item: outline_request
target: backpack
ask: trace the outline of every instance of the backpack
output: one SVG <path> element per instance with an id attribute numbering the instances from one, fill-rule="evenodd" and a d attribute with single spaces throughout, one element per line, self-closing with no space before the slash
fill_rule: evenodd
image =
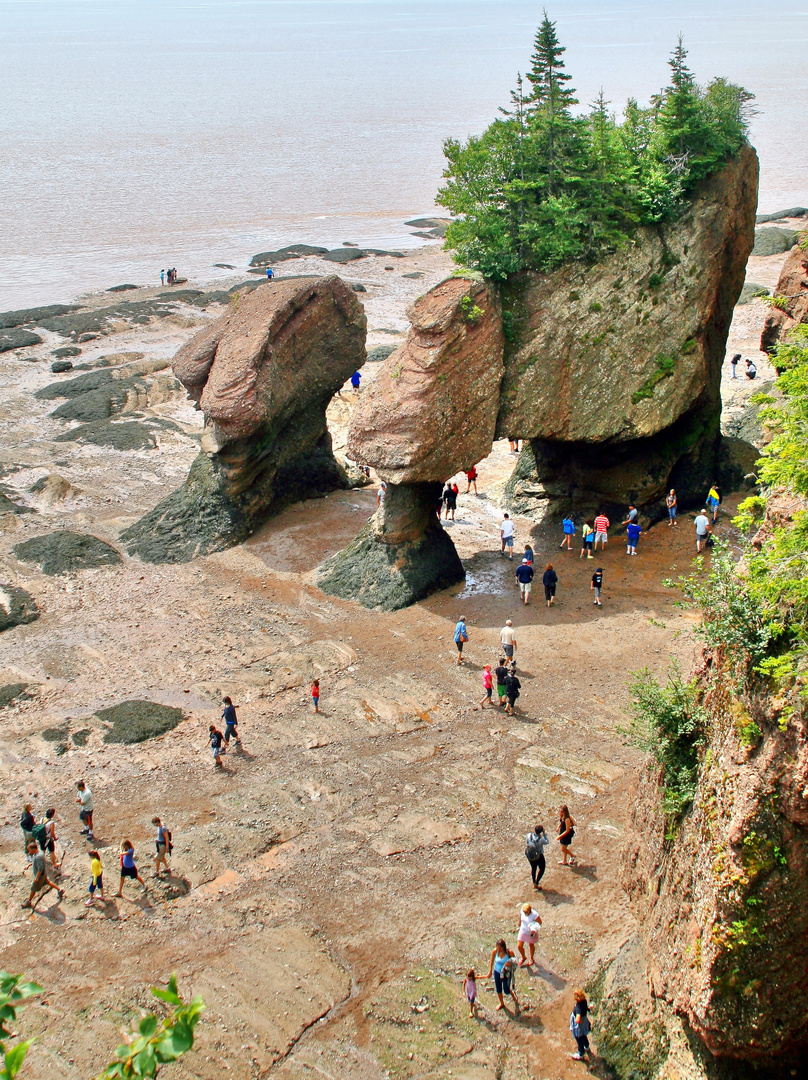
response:
<path id="1" fill-rule="evenodd" d="M 526 839 L 526 843 L 525 854 L 528 859 L 532 861 L 538 861 L 540 856 L 542 853 L 542 846 L 538 844 L 538 839 L 534 833 L 530 833 Z"/>
<path id="2" fill-rule="evenodd" d="M 41 850 L 44 852 L 47 840 L 47 832 L 45 822 L 34 826 L 31 832 L 34 839 L 38 844 Z"/>
<path id="3" fill-rule="evenodd" d="M 163 826 L 163 833 L 166 841 L 166 845 L 167 853 L 170 854 L 173 850 L 172 835 L 171 831 L 167 828 Z"/>

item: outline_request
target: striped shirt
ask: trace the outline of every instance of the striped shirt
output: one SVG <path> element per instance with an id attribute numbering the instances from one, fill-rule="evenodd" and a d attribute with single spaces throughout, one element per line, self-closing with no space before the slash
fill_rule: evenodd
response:
<path id="1" fill-rule="evenodd" d="M 604 515 L 600 515 L 594 519 L 594 528 L 596 533 L 607 533 L 610 523 L 608 518 Z"/>

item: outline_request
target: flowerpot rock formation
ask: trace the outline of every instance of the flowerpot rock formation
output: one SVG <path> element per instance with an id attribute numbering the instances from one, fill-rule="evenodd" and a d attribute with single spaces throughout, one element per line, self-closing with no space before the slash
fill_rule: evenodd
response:
<path id="1" fill-rule="evenodd" d="M 408 313 L 412 326 L 405 343 L 384 361 L 375 379 L 356 406 L 348 437 L 348 453 L 358 462 L 372 466 L 387 484 L 387 492 L 377 514 L 352 545 L 325 564 L 318 583 L 325 592 L 358 599 L 368 607 L 396 608 L 409 604 L 435 590 L 463 579 L 464 570 L 451 541 L 440 525 L 436 511 L 444 480 L 463 469 L 469 469 L 491 451 L 498 411 L 504 340 L 498 303 L 492 291 L 478 281 L 460 277 L 447 279 L 418 300 Z"/>
<path id="2" fill-rule="evenodd" d="M 743 285 L 747 259 L 753 245 L 758 173 L 757 156 L 751 146 L 706 180 L 680 218 L 661 227 L 639 229 L 629 243 L 594 265 L 570 264 L 551 274 L 524 274 L 511 281 L 502 292 L 508 336 L 497 434 L 531 441 L 507 489 L 511 508 L 532 516 L 571 511 L 587 514 L 632 502 L 652 513 L 661 504 L 666 487 L 675 486 L 683 503 L 700 497 L 722 466 L 720 439 L 720 377 L 732 312 Z"/>
<path id="3" fill-rule="evenodd" d="M 354 291 L 336 276 L 323 278 L 283 280 L 233 300 L 229 312 L 195 335 L 176 355 L 172 364 L 176 375 L 206 417 L 201 451 L 182 486 L 121 535 L 130 553 L 152 562 L 180 562 L 234 545 L 246 539 L 267 516 L 290 501 L 351 485 L 333 455 L 324 412 L 332 396 L 365 361 L 366 317 Z"/>

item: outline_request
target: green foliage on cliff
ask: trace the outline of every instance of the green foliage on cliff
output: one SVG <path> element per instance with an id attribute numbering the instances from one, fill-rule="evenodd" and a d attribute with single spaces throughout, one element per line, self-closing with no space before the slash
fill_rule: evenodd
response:
<path id="1" fill-rule="evenodd" d="M 545 14 L 536 36 L 526 86 L 520 74 L 508 108 L 483 133 L 464 142 L 448 139 L 444 147 L 447 165 L 437 201 L 459 217 L 447 229 L 446 243 L 463 265 L 479 269 L 487 278 L 502 279 L 523 268 L 550 270 L 574 259 L 594 260 L 623 243 L 636 226 L 673 219 L 697 183 L 745 145 L 751 94 L 723 79 L 715 79 L 705 88 L 699 87 L 686 63 L 687 54 L 680 39 L 670 59 L 671 81 L 645 108 L 630 99 L 619 123 L 602 92 L 584 114 L 574 110 L 579 103 L 570 84 L 555 26 Z"/>

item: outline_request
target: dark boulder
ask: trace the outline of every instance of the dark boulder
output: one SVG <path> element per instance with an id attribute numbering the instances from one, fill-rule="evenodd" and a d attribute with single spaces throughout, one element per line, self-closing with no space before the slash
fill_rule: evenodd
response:
<path id="1" fill-rule="evenodd" d="M 321 256 L 329 250 L 324 247 L 320 247 L 304 244 L 294 244 L 277 250 L 264 252 L 253 256 L 249 265 L 255 267 L 262 267 L 279 262 L 310 256 Z"/>
<path id="2" fill-rule="evenodd" d="M 796 242 L 799 236 L 799 232 L 794 230 L 770 226 L 756 229 L 754 245 L 751 252 L 752 256 L 770 256 L 788 251 Z"/>
<path id="3" fill-rule="evenodd" d="M 38 565 L 42 573 L 50 576 L 87 569 L 119 564 L 123 561 L 116 549 L 92 535 L 75 533 L 65 530 L 60 530 L 30 539 L 14 546 L 12 550 L 16 557 L 24 562 Z"/>
<path id="4" fill-rule="evenodd" d="M 151 701 L 135 699 L 123 702 L 117 705 L 98 711 L 95 715 L 108 729 L 104 737 L 104 742 L 128 745 L 140 743 L 164 734 L 173 729 L 186 718 L 181 709 L 163 705 Z"/>
<path id="5" fill-rule="evenodd" d="M 32 596 L 23 589 L 8 584 L 0 583 L 0 632 L 4 631 L 19 625 L 29 624 L 39 618 L 39 610 Z"/>
<path id="6" fill-rule="evenodd" d="M 770 222 L 779 221 L 784 219 L 803 218 L 808 217 L 808 208 L 802 207 L 794 207 L 772 214 L 757 214 L 755 223 L 760 224 Z"/>
<path id="7" fill-rule="evenodd" d="M 37 334 L 29 330 L 18 328 L 14 328 L 0 331 L 0 353 L 16 349 L 30 347 L 41 343 L 43 339 Z"/>
<path id="8" fill-rule="evenodd" d="M 69 305 L 56 304 L 10 311 L 0 313 L 0 329 L 28 325 L 40 325 L 41 320 L 72 313 L 78 310 L 80 305 L 75 304 Z"/>
<path id="9" fill-rule="evenodd" d="M 74 357 L 81 355 L 82 350 L 75 346 L 62 346 L 52 351 L 51 355 L 59 359 Z"/>
<path id="10" fill-rule="evenodd" d="M 105 292 L 112 293 L 117 293 L 135 290 L 139 287 L 135 284 L 125 283 L 108 288 Z"/>

